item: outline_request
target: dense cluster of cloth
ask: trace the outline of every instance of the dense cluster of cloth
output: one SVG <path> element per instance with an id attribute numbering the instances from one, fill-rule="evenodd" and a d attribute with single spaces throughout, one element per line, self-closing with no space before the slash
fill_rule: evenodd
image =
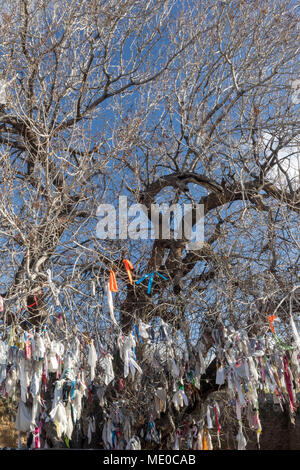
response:
<path id="1" fill-rule="evenodd" d="M 222 432 L 222 408 L 216 400 L 208 399 L 202 404 L 201 409 L 188 423 L 180 424 L 176 417 L 191 404 L 191 387 L 201 395 L 202 379 L 208 367 L 203 351 L 201 340 L 191 348 L 179 347 L 178 335 L 171 326 L 162 321 L 157 329 L 139 321 L 128 335 L 116 334 L 115 348 L 118 352 L 119 363 L 115 364 L 116 356 L 113 351 L 109 352 L 98 340 L 95 345 L 93 339 L 84 341 L 75 336 L 67 340 L 59 340 L 49 331 L 22 330 L 11 327 L 9 340 L 0 342 L 0 391 L 2 398 L 19 403 L 14 427 L 20 432 L 26 432 L 30 439 L 30 448 L 48 448 L 47 439 L 39 439 L 44 425 L 50 421 L 54 423 L 58 439 L 63 440 L 69 446 L 75 427 L 82 415 L 84 399 L 91 399 L 91 390 L 96 391 L 99 406 L 102 410 L 102 423 L 97 422 L 94 415 L 87 416 L 87 436 L 89 445 L 98 425 L 100 435 L 98 446 L 108 449 L 142 449 L 144 442 L 161 445 L 161 431 L 157 423 L 161 416 L 171 411 L 174 419 L 168 442 L 172 449 L 209 450 L 213 448 L 211 432 L 216 436 L 219 443 Z M 290 410 L 291 417 L 296 411 L 300 377 L 298 339 L 297 329 L 291 317 L 292 343 L 287 345 L 271 332 L 260 338 L 249 337 L 245 330 L 236 330 L 219 325 L 211 331 L 213 358 L 216 362 L 215 389 L 226 391 L 227 403 L 234 410 L 238 426 L 236 437 L 236 446 L 240 451 L 246 448 L 247 443 L 243 430 L 244 423 L 257 434 L 258 444 L 262 428 L 259 415 L 260 400 L 266 395 L 272 395 L 275 403 Z M 147 389 L 148 412 L 141 426 L 137 426 L 137 417 L 142 411 L 142 407 L 138 410 L 131 405 L 129 398 L 121 394 L 126 388 L 126 382 L 130 383 L 138 396 Z M 117 388 L 119 399 L 111 402 L 106 393 L 108 387 Z M 138 360 L 136 352 L 137 344 L 145 346 L 139 350 L 145 355 Z M 160 381 L 151 381 L 148 368 L 155 377 L 159 377 Z M 45 396 L 50 393 L 50 406 Z M 55 379 L 50 388 L 50 376 Z M 146 374 L 147 381 L 141 381 Z"/>

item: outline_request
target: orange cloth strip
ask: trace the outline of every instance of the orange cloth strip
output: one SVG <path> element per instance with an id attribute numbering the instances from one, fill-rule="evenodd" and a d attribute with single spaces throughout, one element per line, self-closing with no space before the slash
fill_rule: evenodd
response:
<path id="1" fill-rule="evenodd" d="M 118 290 L 118 288 L 115 274 L 113 270 L 110 270 L 109 287 L 111 292 L 117 292 Z"/>
<path id="2" fill-rule="evenodd" d="M 270 325 L 271 330 L 273 334 L 275 333 L 273 323 L 276 317 L 276 315 L 272 315 L 274 316 L 268 316 L 268 318 Z"/>
<path id="3" fill-rule="evenodd" d="M 135 268 L 134 267 L 130 261 L 126 259 L 124 259 L 123 262 L 125 266 L 129 279 L 131 286 L 133 282 L 131 271 L 131 270 Z"/>
<path id="4" fill-rule="evenodd" d="M 204 429 L 203 433 L 202 444 L 202 450 L 208 450 L 208 448 L 206 436 L 206 432 Z"/>

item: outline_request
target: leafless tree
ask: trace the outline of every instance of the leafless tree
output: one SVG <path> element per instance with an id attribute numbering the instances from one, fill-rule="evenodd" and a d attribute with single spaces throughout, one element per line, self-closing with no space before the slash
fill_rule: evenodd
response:
<path id="1" fill-rule="evenodd" d="M 147 340 L 136 346 L 144 373 L 135 383 L 129 382 L 121 391 L 122 361 L 117 352 L 117 339 L 120 333 L 127 335 L 140 320 L 154 328 L 159 319 L 168 324 L 182 346 L 184 367 L 198 362 L 196 350 L 200 346 L 209 366 L 201 379 L 200 389 L 188 383 L 189 408 L 176 414 L 171 403 L 155 422 L 161 437 L 144 445 L 165 447 L 174 430 L 200 413 L 202 404 L 218 387 L 215 382 L 217 352 L 211 333 L 221 325 L 248 331 L 249 335 L 260 336 L 269 331 L 268 315 L 278 312 L 280 336 L 287 342 L 291 339 L 288 320 L 291 303 L 294 314 L 299 311 L 296 286 L 299 282 L 299 213 L 300 209 L 299 112 L 293 84 L 299 77 L 299 10 L 293 1 L 280 0 L 220 1 L 124 0 L 120 1 L 2 0 L 1 5 L 1 51 L 0 172 L 1 268 L 0 287 L 4 305 L 1 327 L 3 339 L 7 339 L 12 329 L 47 329 L 66 342 L 77 335 L 85 346 L 91 338 L 114 355 L 117 364 L 115 381 L 107 387 L 99 428 L 103 425 L 105 414 L 116 400 L 122 400 L 124 408 L 135 417 L 135 433 L 146 427 L 154 388 L 172 385 L 167 373 L 153 370 L 147 360 Z M 128 197 L 128 203 L 144 203 L 151 221 L 151 205 L 157 203 L 204 204 L 205 242 L 200 250 L 186 251 L 186 239 L 99 239 L 96 233 L 97 209 L 100 204 L 109 203 L 117 207 L 121 195 Z M 107 307 L 105 286 L 111 269 L 116 273 L 119 289 L 113 300 L 118 325 L 113 324 Z M 160 272 L 166 279 L 154 278 L 151 295 L 147 295 L 147 280 L 136 286 L 136 281 L 149 272 Z M 129 283 L 122 259 L 128 259 L 134 264 L 133 285 Z M 134 415 L 138 406 L 140 421 Z M 193 223 L 197 222 L 194 208 Z"/>

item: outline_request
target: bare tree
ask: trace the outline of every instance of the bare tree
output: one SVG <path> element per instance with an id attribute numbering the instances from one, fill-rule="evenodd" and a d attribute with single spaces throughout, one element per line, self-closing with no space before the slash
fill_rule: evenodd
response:
<path id="1" fill-rule="evenodd" d="M 173 446 L 175 433 L 187 421 L 191 428 L 203 419 L 204 405 L 222 385 L 216 384 L 216 369 L 229 359 L 223 355 L 229 341 L 224 331 L 246 331 L 250 339 L 271 335 L 268 317 L 275 313 L 281 321 L 276 327 L 280 341 L 291 344 L 290 313 L 298 313 L 299 255 L 299 105 L 295 103 L 293 83 L 299 78 L 299 19 L 296 4 L 282 0 L 179 2 L 168 1 L 75 1 L 21 0 L 17 2 L 2 2 L 1 29 L 1 107 L 0 122 L 1 166 L 0 171 L 1 197 L 0 201 L 2 265 L 0 283 L 4 306 L 1 327 L 3 339 L 11 341 L 25 331 L 49 335 L 67 344 L 80 337 L 84 367 L 88 365 L 87 353 L 92 338 L 101 358 L 104 350 L 114 357 L 114 380 L 106 384 L 101 365 L 89 388 L 102 407 L 96 423 L 102 434 L 95 445 L 108 445 L 104 438 L 111 411 L 116 408 L 131 418 L 131 433 L 123 430 L 123 447 L 129 446 L 133 435 L 143 440 L 143 447 Z M 98 205 L 111 203 L 116 207 L 122 194 L 131 203 L 142 203 L 151 222 L 151 205 L 156 203 L 193 204 L 193 225 L 197 223 L 195 204 L 204 206 L 205 242 L 200 250 L 186 250 L 186 236 L 178 239 L 98 239 L 96 231 Z M 136 360 L 143 370 L 125 379 L 120 338 L 129 337 L 136 327 Z M 116 324 L 107 305 L 107 285 L 111 269 L 116 273 L 119 288 L 114 300 Z M 184 389 L 189 405 L 176 408 L 172 399 L 179 382 Z M 136 282 L 151 271 L 163 275 L 154 278 L 150 296 L 147 292 L 147 279 L 137 286 Z M 133 262 L 133 283 L 129 282 L 123 260 Z M 152 331 L 142 339 L 137 328 L 144 324 Z M 92 398 L 86 401 L 88 413 L 94 413 Z M 157 344 L 157 327 L 165 342 Z M 181 370 L 172 375 L 173 363 Z M 161 236 L 161 218 L 157 228 Z"/>

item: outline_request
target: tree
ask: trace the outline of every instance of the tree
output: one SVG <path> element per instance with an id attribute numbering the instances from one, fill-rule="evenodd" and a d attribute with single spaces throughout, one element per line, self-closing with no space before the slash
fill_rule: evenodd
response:
<path id="1" fill-rule="evenodd" d="M 114 380 L 105 379 L 102 370 L 110 364 L 99 362 L 95 380 L 87 377 L 88 387 L 101 405 L 97 425 L 107 446 L 104 436 L 108 431 L 113 404 L 133 420 L 121 424 L 125 447 L 135 434 L 148 446 L 172 446 L 186 420 L 192 427 L 203 419 L 204 401 L 223 386 L 216 384 L 216 366 L 227 364 L 239 356 L 226 356 L 228 347 L 247 333 L 250 340 L 266 338 L 266 352 L 280 343 L 291 345 L 290 312 L 298 313 L 299 255 L 298 219 L 299 209 L 299 112 L 294 83 L 299 77 L 299 32 L 297 10 L 293 1 L 190 1 L 80 1 L 21 0 L 17 2 L 2 2 L 1 35 L 1 199 L 0 203 L 2 268 L 1 289 L 4 305 L 1 328 L 4 341 L 15 344 L 15 336 L 30 332 L 55 338 L 77 351 L 75 338 L 80 338 L 84 365 L 89 368 L 87 353 L 93 355 L 92 338 L 100 358 L 113 357 Z M 186 237 L 162 239 L 162 218 L 157 220 L 158 239 L 100 239 L 96 234 L 97 210 L 100 204 L 118 205 L 120 196 L 127 196 L 128 204 L 143 203 L 147 217 L 153 222 L 152 203 L 192 204 L 193 226 L 198 222 L 195 203 L 204 205 L 205 243 L 197 250 L 186 250 Z M 107 284 L 111 270 L 116 273 L 119 290 L 114 299 L 116 325 L 107 304 Z M 136 343 L 135 359 L 142 369 L 124 379 L 127 352 L 132 351 L 132 329 Z M 151 292 L 147 294 L 147 278 L 139 284 L 135 283 L 149 272 L 159 272 L 163 277 L 154 277 Z M 133 262 L 133 284 L 129 282 L 123 259 Z M 184 398 L 183 387 L 189 403 L 181 409 L 171 397 Z M 272 340 L 273 314 L 277 315 L 275 346 Z M 158 409 L 152 410 L 155 389 Z"/>

